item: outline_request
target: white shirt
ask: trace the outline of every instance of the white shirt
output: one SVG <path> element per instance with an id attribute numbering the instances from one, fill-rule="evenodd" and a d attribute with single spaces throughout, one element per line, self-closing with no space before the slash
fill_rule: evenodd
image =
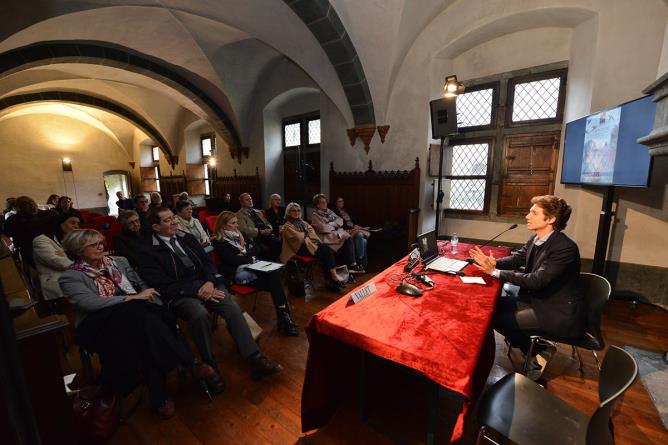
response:
<path id="1" fill-rule="evenodd" d="M 176 241 L 176 244 L 183 254 L 185 254 L 185 251 L 178 241 L 178 239 L 176 236 L 172 237 L 168 237 L 160 235 L 157 235 L 160 239 L 164 241 L 167 246 L 172 250 L 174 251 L 174 250 L 171 244 L 171 240 L 173 237 Z"/>

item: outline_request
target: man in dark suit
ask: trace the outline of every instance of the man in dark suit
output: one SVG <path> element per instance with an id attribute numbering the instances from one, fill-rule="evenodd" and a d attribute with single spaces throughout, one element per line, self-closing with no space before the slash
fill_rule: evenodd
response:
<path id="1" fill-rule="evenodd" d="M 476 262 L 475 266 L 488 274 L 519 287 L 518 297 L 503 297 L 498 303 L 493 322 L 496 330 L 503 335 L 513 346 L 518 347 L 527 355 L 531 334 L 544 333 L 557 337 L 570 338 L 582 337 L 586 328 L 586 307 L 579 284 L 580 266 L 580 257 L 577 244 L 562 232 L 571 214 L 571 208 L 563 199 L 550 195 L 533 197 L 531 210 L 526 216 L 527 228 L 536 233 L 522 248 L 506 258 L 495 259 L 491 253 L 487 256 L 477 247 L 471 249 L 471 256 Z M 553 344 L 538 344 L 536 359 L 541 369 L 532 376 L 539 378 L 556 349 Z M 508 270 L 525 266 L 524 272 Z"/>
<path id="2" fill-rule="evenodd" d="M 247 323 L 238 305 L 231 298 L 223 284 L 223 277 L 216 277 L 216 268 L 195 237 L 188 233 L 177 230 L 178 222 L 173 213 L 165 207 L 157 207 L 148 212 L 147 221 L 153 232 L 150 243 L 140 254 L 139 271 L 144 280 L 157 290 L 165 303 L 178 317 L 187 321 L 193 338 L 203 360 L 217 370 L 212 347 L 212 335 L 207 308 L 217 313 L 225 320 L 227 328 L 234 340 L 241 355 L 249 361 L 252 378 L 256 380 L 281 371 L 282 367 L 272 362 L 261 353 L 253 338 Z M 222 392 L 224 385 L 221 378 L 211 383 L 215 392 Z"/>

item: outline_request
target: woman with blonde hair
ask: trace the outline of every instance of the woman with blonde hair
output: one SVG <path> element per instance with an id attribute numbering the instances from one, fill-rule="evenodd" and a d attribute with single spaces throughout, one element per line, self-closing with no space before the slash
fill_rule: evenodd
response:
<path id="1" fill-rule="evenodd" d="M 222 211 L 217 218 L 212 237 L 212 245 L 220 260 L 219 273 L 230 283 L 247 284 L 257 289 L 270 292 L 277 314 L 278 330 L 288 336 L 298 336 L 297 328 L 291 317 L 282 281 L 282 273 L 280 269 L 269 272 L 259 272 L 247 269 L 245 265 L 253 263 L 255 259 L 255 249 L 247 243 L 239 229 L 237 215 L 229 211 Z"/>
<path id="2" fill-rule="evenodd" d="M 285 263 L 291 258 L 296 255 L 311 256 L 316 257 L 321 263 L 325 280 L 326 287 L 331 290 L 338 290 L 345 287 L 347 284 L 339 279 L 336 272 L 336 264 L 333 250 L 328 246 L 322 243 L 312 226 L 302 219 L 301 214 L 301 206 L 295 202 L 291 202 L 286 207 L 285 218 L 286 222 L 281 228 L 281 234 L 283 239 L 282 250 L 280 258 L 281 262 Z"/>
<path id="3" fill-rule="evenodd" d="M 59 283 L 63 293 L 77 308 L 76 341 L 89 351 L 98 353 L 102 367 L 99 383 L 108 390 L 120 393 L 128 393 L 142 380 L 147 384 L 152 408 L 164 419 L 174 416 L 174 404 L 168 394 L 165 380 L 168 372 L 181 364 L 190 367 L 194 377 L 205 381 L 215 373 L 210 366 L 195 362 L 192 353 L 179 333 L 174 315 L 162 305 L 157 292 L 147 286 L 123 257 L 110 257 L 104 255 L 105 245 L 103 234 L 95 230 L 84 229 L 70 231 L 63 240 L 62 247 L 73 262 L 69 269 L 60 276 Z"/>
<path id="4" fill-rule="evenodd" d="M 362 265 L 357 263 L 355 256 L 355 248 L 351 235 L 344 227 L 344 220 L 328 207 L 328 202 L 327 198 L 324 194 L 320 193 L 313 196 L 313 204 L 317 207 L 311 218 L 312 225 L 322 242 L 336 252 L 341 248 L 349 269 L 351 273 L 365 273 Z"/>

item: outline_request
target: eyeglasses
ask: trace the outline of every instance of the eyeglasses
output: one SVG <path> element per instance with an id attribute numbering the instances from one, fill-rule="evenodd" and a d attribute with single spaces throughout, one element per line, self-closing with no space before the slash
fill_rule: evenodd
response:
<path id="1" fill-rule="evenodd" d="M 294 208 L 290 209 L 290 212 L 299 212 L 300 214 L 301 210 L 297 208 Z"/>
<path id="2" fill-rule="evenodd" d="M 172 217 L 169 217 L 161 219 L 161 223 L 171 223 L 175 221 L 175 217 L 174 216 L 170 216 Z"/>
<path id="3" fill-rule="evenodd" d="M 106 243 L 105 242 L 104 240 L 99 240 L 97 241 L 89 244 L 84 247 L 86 248 L 93 247 L 97 249 L 102 248 L 104 248 Z"/>

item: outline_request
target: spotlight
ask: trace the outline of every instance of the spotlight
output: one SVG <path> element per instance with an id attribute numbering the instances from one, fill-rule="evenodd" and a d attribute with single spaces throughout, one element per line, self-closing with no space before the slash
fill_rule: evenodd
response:
<path id="1" fill-rule="evenodd" d="M 463 84 L 457 80 L 457 75 L 451 75 L 446 77 L 444 86 L 443 90 L 444 94 L 444 97 L 454 97 L 458 95 L 463 93 L 465 88 Z"/>

